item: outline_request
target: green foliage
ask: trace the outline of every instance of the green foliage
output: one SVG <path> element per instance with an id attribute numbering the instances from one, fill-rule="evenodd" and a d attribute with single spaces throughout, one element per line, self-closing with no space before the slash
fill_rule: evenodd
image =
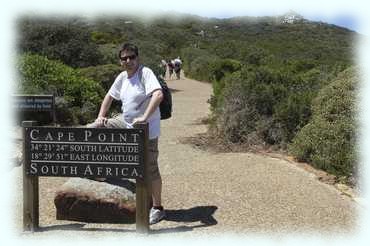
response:
<path id="1" fill-rule="evenodd" d="M 228 142 L 273 145 L 284 148 L 294 140 L 293 149 L 301 159 L 315 162 L 317 166 L 335 170 L 347 170 L 344 163 L 352 158 L 349 152 L 342 153 L 336 146 L 341 146 L 348 149 L 347 139 L 352 137 L 346 133 L 352 126 L 352 111 L 347 112 L 345 117 L 333 117 L 343 114 L 344 105 L 340 105 L 339 98 L 334 94 L 324 98 L 321 91 L 317 100 L 312 104 L 321 89 L 329 84 L 336 76 L 354 63 L 355 38 L 357 34 L 346 29 L 322 23 L 303 20 L 290 24 L 280 22 L 283 17 L 239 17 L 227 19 L 212 19 L 195 16 L 166 13 L 164 17 L 155 17 L 149 22 L 137 16 L 122 15 L 109 18 L 100 18 L 93 20 L 71 19 L 67 20 L 46 18 L 33 19 L 24 17 L 18 24 L 20 53 L 30 51 L 76 68 L 87 67 L 78 70 L 78 74 L 72 69 L 60 68 L 60 65 L 50 65 L 51 61 L 45 62 L 42 57 L 32 59 L 33 69 L 25 76 L 30 83 L 21 83 L 21 90 L 31 93 L 48 92 L 63 94 L 59 103 L 66 112 L 76 111 L 70 122 L 93 110 L 88 109 L 97 105 L 94 95 L 73 106 L 72 102 L 81 100 L 81 93 L 76 92 L 78 86 L 66 90 L 55 81 L 67 81 L 77 77 L 88 77 L 100 83 L 106 92 L 115 77 L 115 65 L 110 64 L 118 64 L 117 53 L 122 43 L 129 42 L 136 44 L 139 48 L 141 62 L 151 68 L 158 77 L 163 73 L 160 63 L 161 59 L 170 60 L 180 55 L 183 62 L 182 68 L 186 76 L 198 80 L 212 82 L 213 94 L 210 100 L 213 126 Z M 329 160 L 340 164 L 334 168 Z M 325 115 L 325 119 L 318 117 L 312 115 Z M 330 134 L 339 131 L 335 138 Z M 321 144 L 330 141 L 331 145 Z M 335 99 L 337 103 L 328 103 Z M 303 137 L 296 136 L 297 132 Z"/>
<path id="2" fill-rule="evenodd" d="M 122 69 L 119 65 L 113 64 L 105 64 L 107 65 L 102 65 L 89 67 L 78 69 L 77 70 L 78 73 L 82 76 L 86 78 L 88 78 L 99 83 L 102 87 L 104 92 L 108 91 L 118 75 L 121 71 Z M 119 101 L 113 100 L 111 107 L 112 114 L 113 113 L 117 113 L 121 111 L 121 102 Z"/>
<path id="3" fill-rule="evenodd" d="M 222 107 L 218 106 L 213 110 L 216 114 L 216 125 L 219 135 L 220 133 L 227 142 L 238 143 L 250 142 L 251 139 L 255 140 L 257 138 L 254 134 L 256 131 L 256 127 L 261 117 L 253 102 L 257 99 L 253 93 L 245 93 L 248 89 L 243 77 L 240 72 L 229 75 L 225 78 L 226 82 L 226 86 L 223 92 L 224 100 Z"/>
<path id="4" fill-rule="evenodd" d="M 230 59 L 216 59 L 211 65 L 212 81 L 220 81 L 225 75 L 230 74 L 241 69 L 241 65 L 239 61 Z"/>
<path id="5" fill-rule="evenodd" d="M 68 65 L 74 67 L 82 67 L 98 65 L 102 58 L 97 45 L 92 40 L 88 26 L 78 20 L 72 20 L 68 21 L 61 19 L 34 19 L 26 18 L 19 21 L 18 28 L 20 39 L 18 43 L 21 53 L 28 52 L 37 53 L 47 57 L 53 60 L 59 60 Z"/>
<path id="6" fill-rule="evenodd" d="M 105 64 L 107 65 L 102 65 L 89 67 L 78 69 L 75 70 L 78 71 L 81 76 L 91 79 L 95 81 L 100 82 L 100 85 L 103 87 L 104 91 L 108 91 L 116 77 L 122 70 L 122 68 L 117 64 Z"/>
<path id="7" fill-rule="evenodd" d="M 187 48 L 182 50 L 181 51 L 181 56 L 184 62 L 182 66 L 184 70 L 186 75 L 195 79 L 203 81 L 211 81 L 212 77 L 212 64 L 219 58 L 216 56 L 211 54 L 204 50 L 196 48 Z"/>
<path id="8" fill-rule="evenodd" d="M 212 83 L 213 89 L 213 94 L 211 100 L 211 106 L 214 110 L 223 100 L 223 91 L 225 87 L 225 82 L 224 78 L 232 73 L 240 70 L 241 69 L 241 65 L 239 61 L 230 59 L 216 59 L 209 65 L 210 67 L 210 75 Z"/>
<path id="9" fill-rule="evenodd" d="M 119 48 L 120 48 L 118 44 L 108 43 L 106 44 L 102 44 L 98 46 L 99 53 L 100 53 L 102 57 L 101 58 L 100 64 L 118 64 L 119 62 L 118 54 Z"/>
<path id="10" fill-rule="evenodd" d="M 308 124 L 294 137 L 292 144 L 288 147 L 291 153 L 301 160 L 309 162 L 318 167 L 336 175 L 350 176 L 354 173 L 357 159 L 356 146 L 356 130 L 358 126 L 358 117 L 356 96 L 359 79 L 356 69 L 351 68 L 344 71 L 327 86 L 320 91 L 318 95 L 314 100 L 312 106 L 312 118 Z"/>
<path id="11" fill-rule="evenodd" d="M 247 47 L 238 51 L 237 54 L 239 54 L 239 60 L 246 64 L 254 65 L 258 66 L 262 65 L 266 65 L 271 62 L 274 58 L 272 54 L 262 48 L 261 48 L 257 46 L 247 46 Z"/>
<path id="12" fill-rule="evenodd" d="M 267 67 L 253 67 L 243 66 L 240 72 L 235 72 L 226 76 L 221 80 L 223 88 L 217 92 L 218 97 L 213 96 L 211 102 L 212 108 L 218 124 L 217 129 L 228 141 L 236 143 L 248 143 L 253 145 L 263 143 L 284 146 L 290 142 L 295 135 L 297 131 L 307 123 L 311 116 L 311 100 L 316 94 L 315 87 L 307 88 L 310 82 L 285 70 L 278 71 Z"/>
<path id="13" fill-rule="evenodd" d="M 294 137 L 298 130 L 304 126 L 307 123 L 311 116 L 311 110 L 310 105 L 313 98 L 315 94 L 311 92 L 307 91 L 303 91 L 298 93 L 291 93 L 285 98 L 280 101 L 274 108 L 274 117 L 275 121 L 279 123 L 281 127 L 281 131 L 282 135 L 279 137 L 279 141 L 269 141 L 273 143 L 279 142 L 288 143 Z"/>
<path id="14" fill-rule="evenodd" d="M 98 108 L 103 97 L 103 90 L 99 83 L 93 80 L 85 78 L 73 69 L 57 61 L 52 61 L 39 55 L 26 54 L 20 57 L 18 64 L 18 69 L 20 73 L 20 78 L 18 86 L 18 93 L 29 94 L 53 94 L 56 98 L 56 109 L 57 121 L 62 124 L 83 124 L 96 118 Z"/>
<path id="15" fill-rule="evenodd" d="M 99 44 L 116 43 L 120 43 L 122 38 L 123 37 L 116 34 L 118 33 L 110 33 L 104 32 L 94 31 L 92 32 L 91 33 L 91 38 L 94 43 Z"/>
<path id="16" fill-rule="evenodd" d="M 218 42 L 214 44 L 213 50 L 215 54 L 219 57 L 224 59 L 229 58 L 233 59 L 237 58 L 237 57 L 240 52 L 240 47 L 239 42 L 237 42 L 234 40 L 227 40 L 227 39 Z"/>

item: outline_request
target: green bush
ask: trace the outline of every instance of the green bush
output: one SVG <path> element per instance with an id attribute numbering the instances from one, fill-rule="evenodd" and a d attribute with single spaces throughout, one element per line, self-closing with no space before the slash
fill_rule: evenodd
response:
<path id="1" fill-rule="evenodd" d="M 105 64 L 107 65 L 102 65 L 78 69 L 75 71 L 78 71 L 80 75 L 84 77 L 89 78 L 100 83 L 100 84 L 106 92 L 107 91 L 109 90 L 117 75 L 122 71 L 121 67 L 117 64 Z"/>
<path id="2" fill-rule="evenodd" d="M 188 61 L 192 64 L 190 65 L 191 69 L 192 70 L 188 70 L 187 73 L 189 76 L 195 79 L 202 81 L 211 81 L 211 65 L 214 61 L 214 57 L 206 56 L 200 56 L 192 61 Z"/>
<path id="3" fill-rule="evenodd" d="M 20 75 L 19 83 L 17 85 L 18 93 L 29 94 L 53 94 L 56 98 L 56 110 L 57 122 L 64 125 L 77 124 L 85 124 L 95 118 L 104 94 L 103 89 L 98 82 L 81 76 L 76 70 L 57 61 L 53 61 L 39 55 L 29 54 L 25 54 L 20 57 L 18 64 L 18 68 Z"/>
<path id="4" fill-rule="evenodd" d="M 102 56 L 101 63 L 104 64 L 119 64 L 118 52 L 120 47 L 118 44 L 106 43 L 108 44 L 100 44 L 98 47 L 99 52 Z"/>
<path id="5" fill-rule="evenodd" d="M 265 143 L 264 144 L 276 145 L 285 148 L 295 135 L 297 131 L 307 123 L 311 116 L 311 111 L 310 107 L 312 98 L 316 95 L 315 88 L 309 89 L 309 82 L 287 71 L 281 70 L 276 70 L 266 67 L 243 66 L 240 72 L 236 72 L 225 76 L 220 82 L 213 82 L 214 88 L 214 94 L 211 99 L 211 108 L 216 121 L 221 123 L 217 126 L 218 131 L 229 141 L 236 143 L 240 142 L 253 141 L 249 144 Z"/>
<path id="6" fill-rule="evenodd" d="M 318 95 L 314 100 L 312 106 L 312 118 L 308 124 L 298 133 L 289 147 L 289 151 L 300 160 L 310 162 L 314 166 L 327 171 L 336 175 L 349 176 L 353 174 L 357 159 L 356 148 L 356 130 L 358 126 L 357 120 L 358 115 L 356 97 L 357 93 L 356 89 L 359 82 L 359 78 L 356 69 L 351 68 L 346 70 L 342 73 L 327 86 L 320 91 Z"/>
<path id="7" fill-rule="evenodd" d="M 306 125 L 311 116 L 311 109 L 310 107 L 312 99 L 315 94 L 309 91 L 302 91 L 299 93 L 290 93 L 287 97 L 282 99 L 274 108 L 274 116 L 275 122 L 278 122 L 281 126 L 281 134 L 279 141 L 272 141 L 275 142 L 282 142 L 287 143 L 291 141 L 299 129 Z"/>
<path id="8" fill-rule="evenodd" d="M 113 83 L 118 75 L 122 70 L 121 66 L 114 64 L 105 64 L 107 65 L 103 65 L 77 69 L 78 73 L 82 76 L 93 80 L 99 82 L 99 83 L 102 87 L 105 93 L 107 93 Z M 112 104 L 110 110 L 111 108 L 112 113 L 116 113 L 121 111 L 121 102 L 116 100 L 113 100 Z"/>
<path id="9" fill-rule="evenodd" d="M 60 60 L 65 64 L 74 68 L 92 66 L 102 64 L 102 56 L 99 51 L 97 44 L 93 42 L 88 24 L 78 19 L 46 18 L 32 18 L 28 17 L 22 19 L 17 23 L 20 35 L 18 45 L 19 48 L 22 53 L 29 52 L 36 53 L 46 57 L 52 60 Z"/>
<path id="10" fill-rule="evenodd" d="M 199 80 L 204 81 L 211 82 L 212 76 L 211 64 L 216 60 L 220 58 L 204 50 L 196 48 L 187 48 L 181 50 L 181 57 L 184 62 L 182 68 L 186 76 Z"/>
<path id="11" fill-rule="evenodd" d="M 256 100 L 254 93 L 246 94 L 246 86 L 239 72 L 226 76 L 225 80 L 227 81 L 223 94 L 222 107 L 220 102 L 217 107 L 212 110 L 215 115 L 215 126 L 217 131 L 223 138 L 226 142 L 237 143 L 244 143 L 246 142 L 256 144 L 260 143 L 261 137 L 256 136 L 256 128 L 261 116 L 258 112 L 253 102 Z"/>
<path id="12" fill-rule="evenodd" d="M 252 46 L 245 47 L 241 48 L 239 47 L 237 54 L 238 54 L 238 60 L 239 60 L 245 64 L 247 64 L 259 66 L 268 64 L 273 58 L 272 54 L 271 54 L 267 51 L 257 46 L 252 45 Z"/>

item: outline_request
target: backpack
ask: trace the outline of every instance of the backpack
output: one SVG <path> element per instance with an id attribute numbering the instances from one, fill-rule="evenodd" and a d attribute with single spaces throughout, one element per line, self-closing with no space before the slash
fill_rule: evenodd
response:
<path id="1" fill-rule="evenodd" d="M 162 88 L 163 98 L 159 106 L 161 118 L 161 120 L 164 120 L 170 118 L 172 115 L 172 97 L 171 92 L 163 78 L 157 78 L 159 83 Z M 139 72 L 139 79 L 144 86 L 145 82 L 143 78 L 142 73 L 143 66 L 141 66 Z"/>

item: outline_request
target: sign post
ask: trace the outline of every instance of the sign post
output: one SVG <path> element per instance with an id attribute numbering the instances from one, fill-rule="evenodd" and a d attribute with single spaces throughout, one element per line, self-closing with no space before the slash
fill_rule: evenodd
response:
<path id="1" fill-rule="evenodd" d="M 26 165 L 23 165 L 22 170 L 23 168 L 23 231 L 31 231 L 33 232 L 38 230 L 39 224 L 39 180 L 38 176 L 27 176 Z M 21 125 L 25 128 L 29 127 L 33 127 L 37 125 L 37 121 L 23 121 Z M 27 147 L 23 146 L 23 156 L 25 156 L 27 151 Z M 23 139 L 25 139 L 25 132 L 23 132 Z M 25 145 L 25 141 L 24 144 Z"/>
<path id="2" fill-rule="evenodd" d="M 136 228 L 137 232 L 142 233 L 149 233 L 149 211 L 151 188 L 151 184 L 148 179 L 148 175 L 145 175 L 143 179 L 136 179 Z M 148 136 L 149 136 L 147 124 L 140 124 L 137 128 L 143 130 L 145 135 L 143 147 L 144 147 L 144 164 L 145 162 L 143 173 L 147 174 L 148 170 Z"/>
<path id="3" fill-rule="evenodd" d="M 149 199 L 150 189 L 146 174 L 148 157 L 148 123 L 140 125 L 138 128 L 130 129 L 92 128 L 70 128 L 36 127 L 29 124 L 24 125 L 24 180 L 35 178 L 36 180 L 40 176 L 86 177 L 98 178 L 119 178 L 136 179 L 136 220 L 138 232 L 149 232 Z M 38 191 L 38 181 L 36 186 L 35 182 L 31 184 L 33 191 Z M 38 212 L 36 212 L 32 221 L 37 221 L 38 227 Z M 34 195 L 32 199 L 34 204 L 36 203 L 36 196 Z M 29 197 L 29 194 L 24 194 L 24 197 Z"/>

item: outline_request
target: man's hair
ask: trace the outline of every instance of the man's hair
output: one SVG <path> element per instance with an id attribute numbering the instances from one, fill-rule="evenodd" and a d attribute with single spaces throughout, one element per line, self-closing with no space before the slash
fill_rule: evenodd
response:
<path id="1" fill-rule="evenodd" d="M 139 55 L 138 47 L 135 45 L 130 43 L 126 43 L 124 44 L 123 44 L 118 54 L 119 58 L 120 57 L 122 52 L 126 51 L 130 51 L 135 53 L 136 56 L 140 56 Z"/>

